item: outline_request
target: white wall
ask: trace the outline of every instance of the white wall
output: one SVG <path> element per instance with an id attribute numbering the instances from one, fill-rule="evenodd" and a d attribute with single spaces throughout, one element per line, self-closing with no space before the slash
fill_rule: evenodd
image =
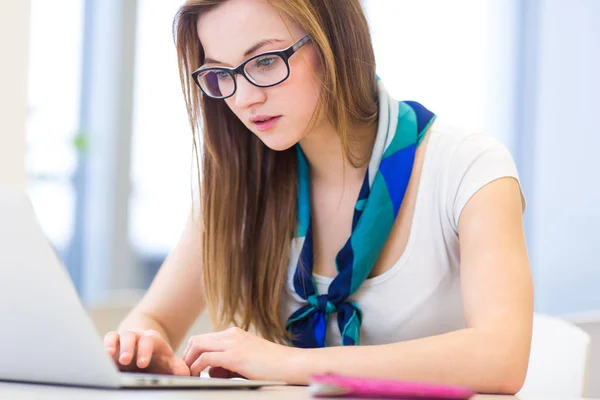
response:
<path id="1" fill-rule="evenodd" d="M 536 286 L 536 310 L 551 314 L 577 314 L 568 318 L 588 332 L 592 337 L 587 396 L 600 398 L 600 260 L 598 253 L 600 246 L 600 132 L 597 121 L 600 99 L 600 0 L 537 0 L 534 7 L 537 17 L 534 36 L 534 66 L 523 85 L 536 88 L 531 100 L 531 142 L 521 158 L 522 164 L 527 170 L 529 189 L 529 241 Z"/>
<path id="2" fill-rule="evenodd" d="M 25 171 L 25 127 L 27 112 L 27 82 L 30 4 L 25 0 L 1 0 L 0 5 L 0 49 L 2 49 L 2 59 L 0 66 L 0 184 L 7 183 L 24 187 L 26 182 Z"/>
<path id="3" fill-rule="evenodd" d="M 520 8 L 517 0 L 417 0 L 396 0 L 392 1 L 364 0 L 364 5 L 370 25 L 378 73 L 391 95 L 400 100 L 417 100 L 445 119 L 471 130 L 483 132 L 496 138 L 505 144 L 509 150 L 513 149 L 515 110 L 514 102 L 516 87 L 515 83 L 517 70 L 517 15 Z"/>
<path id="4" fill-rule="evenodd" d="M 600 99 L 600 0 L 539 0 L 538 23 L 537 76 L 529 78 L 537 80 L 533 149 L 524 161 L 530 170 L 531 180 L 529 210 L 532 214 L 530 234 L 531 256 L 536 278 L 536 304 L 538 311 L 554 314 L 567 314 L 589 310 L 600 310 L 600 216 L 600 131 L 597 121 Z"/>

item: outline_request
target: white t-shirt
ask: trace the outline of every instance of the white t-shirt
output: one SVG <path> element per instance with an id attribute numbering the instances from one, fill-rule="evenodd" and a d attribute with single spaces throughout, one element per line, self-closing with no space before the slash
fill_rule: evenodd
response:
<path id="1" fill-rule="evenodd" d="M 460 255 L 458 233 L 458 222 L 461 211 L 472 195 L 485 185 L 501 177 L 515 177 L 518 181 L 518 173 L 514 161 L 506 147 L 496 140 L 483 134 L 468 133 L 443 121 L 438 117 L 431 127 L 426 149 L 409 238 L 404 252 L 398 262 L 383 274 L 371 279 L 367 279 L 349 299 L 357 303 L 363 312 L 363 319 L 360 333 L 360 344 L 364 345 L 392 343 L 430 336 L 465 328 L 465 320 L 462 306 L 460 280 Z M 281 314 L 284 321 L 296 310 L 307 303 L 294 292 L 293 277 L 298 255 L 292 252 Z M 341 345 L 341 338 L 335 313 L 329 316 L 329 323 L 326 340 L 328 346 Z M 319 294 L 327 293 L 331 278 L 314 275 Z M 525 198 L 521 192 L 524 211 Z"/>

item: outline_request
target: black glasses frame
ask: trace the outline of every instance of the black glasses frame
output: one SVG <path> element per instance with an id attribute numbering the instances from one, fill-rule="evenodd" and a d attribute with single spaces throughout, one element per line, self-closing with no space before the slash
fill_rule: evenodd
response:
<path id="1" fill-rule="evenodd" d="M 235 68 L 227 67 L 201 67 L 192 73 L 192 77 L 194 81 L 204 94 L 212 98 L 219 99 L 225 99 L 234 95 L 237 90 L 237 82 L 235 78 L 235 74 L 240 74 L 250 83 L 258 87 L 271 87 L 280 84 L 288 78 L 290 74 L 289 58 L 311 39 L 310 35 L 306 35 L 287 48 L 282 50 L 272 51 L 258 54 L 248 59 Z M 287 69 L 286 76 L 282 79 L 275 83 L 267 85 L 263 85 L 256 82 L 244 72 L 246 64 L 255 59 L 266 56 L 267 55 L 275 55 L 279 56 L 283 59 Z M 234 85 L 233 92 L 227 96 L 212 96 L 203 89 L 198 79 L 198 75 L 206 71 L 220 71 L 228 73 L 232 77 Z"/>

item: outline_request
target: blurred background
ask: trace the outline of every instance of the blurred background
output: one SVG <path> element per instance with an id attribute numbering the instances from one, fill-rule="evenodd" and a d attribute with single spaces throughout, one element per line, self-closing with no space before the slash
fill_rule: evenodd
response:
<path id="1" fill-rule="evenodd" d="M 191 204 L 192 172 L 192 139 L 180 87 L 171 29 L 173 17 L 182 0 L 2 0 L 0 7 L 0 40 L 3 58 L 0 67 L 0 180 L 26 185 L 43 228 L 68 269 L 81 298 L 89 309 L 124 298 L 135 299 L 145 290 L 166 255 L 178 239 Z M 472 130 L 495 136 L 509 148 L 517 164 L 528 205 L 525 215 L 526 234 L 535 283 L 536 312 L 562 316 L 584 325 L 600 321 L 600 178 L 600 132 L 594 119 L 600 107 L 600 0 L 362 0 L 372 29 L 378 72 L 395 98 L 421 101 L 438 114 Z"/>

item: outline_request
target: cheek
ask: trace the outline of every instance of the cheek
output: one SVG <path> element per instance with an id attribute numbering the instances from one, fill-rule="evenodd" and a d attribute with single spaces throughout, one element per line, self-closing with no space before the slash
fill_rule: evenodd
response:
<path id="1" fill-rule="evenodd" d="M 287 101 L 289 105 L 288 110 L 294 114 L 294 116 L 300 120 L 296 122 L 301 122 L 307 124 L 316 108 L 319 100 L 321 89 L 321 82 L 319 70 L 315 68 L 312 62 L 307 65 L 303 62 L 306 60 L 299 60 L 296 70 L 295 68 L 290 76 L 288 85 L 289 91 L 286 95 Z"/>
<path id="2" fill-rule="evenodd" d="M 319 99 L 319 86 L 312 84 L 309 85 L 306 81 L 303 81 L 298 83 L 294 83 L 290 88 L 289 92 L 286 95 L 286 104 L 285 109 L 296 119 L 300 121 L 308 121 L 315 110 Z"/>
<path id="3" fill-rule="evenodd" d="M 246 124 L 246 120 L 248 116 L 248 115 L 244 113 L 244 110 L 236 106 L 235 99 L 235 94 L 234 96 L 223 100 L 231 111 L 235 114 L 237 118 L 241 120 L 244 124 Z"/>

